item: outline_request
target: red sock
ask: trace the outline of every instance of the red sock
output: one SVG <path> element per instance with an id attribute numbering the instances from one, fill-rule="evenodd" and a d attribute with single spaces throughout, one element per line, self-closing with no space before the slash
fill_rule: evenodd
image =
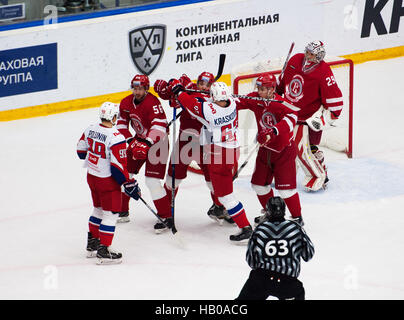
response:
<path id="1" fill-rule="evenodd" d="M 284 199 L 283 199 L 291 214 L 293 218 L 297 218 L 301 216 L 301 208 L 299 195 L 297 192 L 292 196 L 288 198 Z"/>
<path id="2" fill-rule="evenodd" d="M 172 194 L 172 190 L 169 188 L 168 188 L 166 184 L 164 184 L 164 188 L 166 191 L 168 198 L 171 204 Z M 174 195 L 176 198 L 178 191 L 178 186 L 175 190 L 175 195 Z"/>
<path id="3" fill-rule="evenodd" d="M 125 194 L 126 193 L 122 193 L 121 202 L 121 211 L 119 212 L 129 212 L 129 203 L 130 197 Z"/>
<path id="4" fill-rule="evenodd" d="M 90 216 L 89 221 L 89 230 L 93 238 L 99 238 L 99 228 L 101 221 L 102 220 L 98 218 L 93 216 Z"/>
<path id="5" fill-rule="evenodd" d="M 218 197 L 211 192 L 210 194 L 213 201 L 217 206 L 222 206 L 222 204 L 218 199 Z"/>
<path id="6" fill-rule="evenodd" d="M 248 220 L 244 209 L 242 204 L 239 202 L 235 207 L 227 210 L 230 216 L 240 229 L 241 228 L 251 225 L 250 224 Z"/>
<path id="7" fill-rule="evenodd" d="M 265 209 L 266 211 L 266 206 L 269 199 L 273 197 L 274 195 L 273 189 L 271 187 L 271 191 L 268 193 L 264 195 L 259 195 L 257 194 L 258 199 L 261 204 L 264 210 Z"/>
<path id="8" fill-rule="evenodd" d="M 168 198 L 168 195 L 163 196 L 165 197 L 155 200 L 153 200 L 155 206 L 157 210 L 158 215 L 162 218 L 166 218 L 171 217 L 171 199 Z"/>

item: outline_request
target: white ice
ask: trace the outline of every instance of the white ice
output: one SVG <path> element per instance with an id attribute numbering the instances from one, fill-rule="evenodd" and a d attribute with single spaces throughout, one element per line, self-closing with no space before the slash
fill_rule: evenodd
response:
<path id="1" fill-rule="evenodd" d="M 111 266 L 97 266 L 94 259 L 85 258 L 85 248 L 91 204 L 90 194 L 85 178 L 86 172 L 75 153 L 76 143 L 83 130 L 97 118 L 97 108 L 43 117 L 0 123 L 1 172 L 0 235 L 0 299 L 158 299 L 191 300 L 198 299 L 231 300 L 237 296 L 247 277 L 250 269 L 245 261 L 245 247 L 229 243 L 228 236 L 238 230 L 233 226 L 218 226 L 205 214 L 211 203 L 209 193 L 201 176 L 191 173 L 181 186 L 176 202 L 176 224 L 186 247 L 180 247 L 171 233 L 156 235 L 153 231 L 154 217 L 142 203 L 131 200 L 130 208 L 131 222 L 117 226 L 113 247 L 123 252 L 123 264 Z M 350 159 L 326 150 L 326 160 L 329 167 L 330 184 L 328 190 L 312 194 L 306 193 L 299 187 L 306 230 L 314 243 L 316 252 L 314 258 L 307 263 L 303 262 L 300 278 L 306 288 L 306 299 L 404 299 L 404 293 L 404 208 L 404 106 L 402 100 L 402 76 L 404 72 L 404 58 L 370 62 L 355 66 L 354 105 L 354 158 Z M 235 193 L 245 206 L 250 221 L 259 214 L 260 208 L 256 197 L 249 184 L 249 177 L 244 174 L 235 182 Z M 152 203 L 143 179 L 140 175 L 139 180 L 146 200 Z"/>

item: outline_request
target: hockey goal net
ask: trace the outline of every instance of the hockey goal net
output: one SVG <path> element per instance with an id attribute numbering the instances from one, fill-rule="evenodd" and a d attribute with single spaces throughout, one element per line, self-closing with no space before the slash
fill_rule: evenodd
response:
<path id="1" fill-rule="evenodd" d="M 352 159 L 353 151 L 353 76 L 354 66 L 352 60 L 339 58 L 327 58 L 325 60 L 331 67 L 338 85 L 343 94 L 344 104 L 342 112 L 338 120 L 336 121 L 334 126 L 324 131 L 320 145 L 334 151 L 343 152 Z M 278 77 L 285 62 L 279 59 L 274 61 L 265 61 L 254 63 L 249 63 L 233 68 L 231 75 L 232 86 L 234 94 L 246 94 L 255 90 L 255 80 L 263 73 L 272 73 Z M 243 110 L 239 112 L 239 136 L 241 144 L 241 153 L 247 154 L 254 142 L 255 135 L 250 134 L 256 130 L 256 121 L 253 113 L 247 110 Z"/>

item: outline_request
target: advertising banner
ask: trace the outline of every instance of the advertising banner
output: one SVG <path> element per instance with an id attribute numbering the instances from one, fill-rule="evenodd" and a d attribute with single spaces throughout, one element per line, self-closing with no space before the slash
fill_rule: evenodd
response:
<path id="1" fill-rule="evenodd" d="M 0 51 L 0 97 L 12 96 L 27 93 L 49 90 L 58 88 L 57 67 L 57 43 L 48 44 Z"/>

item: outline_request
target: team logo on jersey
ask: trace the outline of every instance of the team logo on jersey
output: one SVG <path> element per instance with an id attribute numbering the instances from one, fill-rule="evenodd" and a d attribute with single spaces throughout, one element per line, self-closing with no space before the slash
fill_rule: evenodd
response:
<path id="1" fill-rule="evenodd" d="M 130 115 L 131 119 L 132 126 L 136 132 L 140 137 L 143 137 L 145 130 L 145 129 L 142 123 L 138 117 L 133 115 Z"/>
<path id="2" fill-rule="evenodd" d="M 304 80 L 302 76 L 300 75 L 295 75 L 288 85 L 286 86 L 285 93 L 286 96 L 290 101 L 295 102 L 299 101 L 303 96 L 303 90 Z"/>
<path id="3" fill-rule="evenodd" d="M 166 25 L 160 24 L 154 24 L 152 25 L 143 25 L 129 32 L 129 43 L 132 59 L 137 69 L 142 73 L 149 76 L 157 67 L 163 55 L 165 46 L 166 30 Z"/>
<path id="4" fill-rule="evenodd" d="M 263 113 L 261 117 L 261 122 L 264 127 L 269 129 L 270 128 L 271 128 L 278 123 L 277 122 L 275 116 L 271 112 L 267 111 Z"/>

